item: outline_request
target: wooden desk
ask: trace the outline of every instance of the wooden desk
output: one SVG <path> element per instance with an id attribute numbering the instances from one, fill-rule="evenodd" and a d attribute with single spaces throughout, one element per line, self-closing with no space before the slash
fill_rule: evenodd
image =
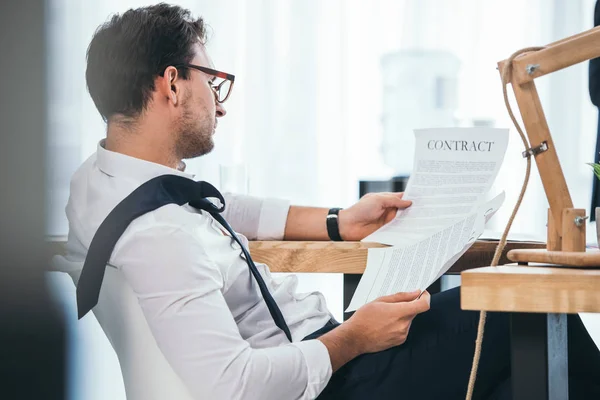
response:
<path id="1" fill-rule="evenodd" d="M 503 311 L 511 313 L 511 351 L 513 400 L 536 399 L 568 400 L 567 313 L 600 312 L 600 269 L 587 269 L 561 268 L 554 265 L 524 266 L 506 265 L 497 267 L 483 267 L 462 272 L 461 297 L 461 308 L 468 310 Z"/>

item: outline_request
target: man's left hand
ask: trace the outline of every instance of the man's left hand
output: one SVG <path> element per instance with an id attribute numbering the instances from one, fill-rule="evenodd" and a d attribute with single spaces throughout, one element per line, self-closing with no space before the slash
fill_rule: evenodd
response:
<path id="1" fill-rule="evenodd" d="M 362 239 L 375 231 L 395 218 L 397 211 L 409 207 L 412 203 L 411 201 L 402 199 L 403 193 L 368 193 L 361 198 L 358 202 L 349 208 L 339 211 L 339 225 L 340 235 L 344 241 L 357 241 Z"/>

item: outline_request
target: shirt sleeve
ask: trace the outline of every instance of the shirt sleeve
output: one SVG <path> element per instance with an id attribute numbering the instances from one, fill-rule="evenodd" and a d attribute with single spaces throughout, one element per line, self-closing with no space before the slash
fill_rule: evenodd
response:
<path id="1" fill-rule="evenodd" d="M 236 232 L 240 232 L 250 240 L 283 240 L 288 213 L 290 206 L 289 201 L 275 198 L 260 198 L 251 196 L 226 193 L 224 196 L 226 204 L 224 213 L 224 217 Z"/>
<path id="2" fill-rule="evenodd" d="M 332 374 L 328 351 L 322 342 L 315 340 L 287 344 L 276 347 L 256 349 L 242 338 L 221 291 L 224 281 L 219 268 L 205 251 L 197 238 L 178 227 L 152 227 L 130 236 L 115 249 L 114 260 L 137 296 L 143 312 L 158 346 L 171 366 L 183 381 L 194 398 L 203 399 L 243 399 L 248 400 L 313 399 L 324 389 Z"/>

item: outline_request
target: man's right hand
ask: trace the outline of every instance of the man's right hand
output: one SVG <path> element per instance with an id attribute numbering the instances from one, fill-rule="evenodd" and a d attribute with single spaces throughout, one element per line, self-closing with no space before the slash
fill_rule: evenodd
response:
<path id="1" fill-rule="evenodd" d="M 428 310 L 430 303 L 430 293 L 425 292 L 418 298 L 420 291 L 405 293 L 399 293 L 378 298 L 358 309 L 350 319 L 335 329 L 318 338 L 328 348 L 334 372 L 347 362 L 361 354 L 382 351 L 395 346 L 403 344 L 406 340 L 413 318 L 418 314 Z"/>
<path id="2" fill-rule="evenodd" d="M 362 353 L 369 353 L 381 351 L 405 343 L 413 318 L 420 313 L 429 310 L 430 296 L 427 291 L 417 300 L 420 291 L 406 293 L 402 292 L 387 296 L 381 297 L 359 308 L 346 324 L 352 325 L 353 334 L 358 338 L 357 345 Z"/>

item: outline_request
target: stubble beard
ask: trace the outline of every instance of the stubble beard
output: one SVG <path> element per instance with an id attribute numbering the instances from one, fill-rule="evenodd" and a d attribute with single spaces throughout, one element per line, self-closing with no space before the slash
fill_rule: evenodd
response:
<path id="1" fill-rule="evenodd" d="M 205 106 L 199 113 L 202 117 L 194 115 L 189 99 L 187 99 L 183 114 L 179 122 L 178 127 L 177 138 L 175 146 L 176 153 L 182 159 L 189 159 L 202 156 L 211 152 L 214 147 L 213 135 L 215 128 L 214 118 L 209 115 L 208 109 Z"/>

